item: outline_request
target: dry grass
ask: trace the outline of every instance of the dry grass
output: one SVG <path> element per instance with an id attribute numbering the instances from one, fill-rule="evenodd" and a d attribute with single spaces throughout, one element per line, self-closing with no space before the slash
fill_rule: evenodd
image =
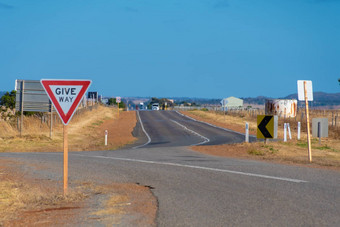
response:
<path id="1" fill-rule="evenodd" d="M 280 162 L 302 164 L 307 164 L 311 166 L 308 161 L 307 136 L 304 129 L 301 134 L 301 140 L 297 141 L 297 128 L 294 120 L 290 120 L 292 135 L 292 140 L 288 140 L 288 142 L 282 142 L 283 138 L 283 119 L 279 120 L 278 140 L 277 142 L 271 141 L 266 145 L 262 142 L 256 142 L 256 143 L 213 146 L 201 146 L 193 147 L 192 149 L 203 153 L 221 156 L 267 160 L 270 160 Z M 330 127 L 329 138 L 322 138 L 321 145 L 316 137 L 312 139 L 312 150 L 313 166 L 332 168 L 340 170 L 340 141 L 335 128 Z M 250 133 L 256 136 L 256 128 L 257 126 L 256 117 L 243 115 L 239 116 L 235 115 L 224 115 L 214 112 L 202 111 L 194 110 L 196 111 L 181 112 L 199 120 L 211 123 L 222 127 L 231 129 L 239 132 L 244 133 L 245 129 L 245 122 L 249 122 L 250 126 Z M 318 117 L 314 113 L 314 117 Z M 285 122 L 289 122 L 287 118 Z"/>
<path id="2" fill-rule="evenodd" d="M 81 151 L 117 149 L 127 144 L 133 143 L 136 139 L 132 136 L 132 132 L 137 122 L 135 112 L 121 112 L 118 120 L 117 117 L 117 109 L 100 106 L 91 110 L 83 111 L 79 114 L 75 115 L 68 126 L 69 130 L 68 139 L 69 137 L 69 151 Z M 57 152 L 63 150 L 63 128 L 62 124 L 53 123 L 53 131 L 52 138 L 50 138 L 50 129 L 49 124 L 41 122 L 40 118 L 31 116 L 24 119 L 24 127 L 23 136 L 19 136 L 19 132 L 16 128 L 16 122 L 9 123 L 5 122 L 0 122 L 0 133 L 0 152 Z M 104 133 L 106 129 L 109 131 L 108 146 L 104 146 Z"/>
<path id="3" fill-rule="evenodd" d="M 142 186 L 138 184 L 113 184 L 109 185 L 96 186 L 96 190 L 107 195 L 107 199 L 102 202 L 101 209 L 95 211 L 91 214 L 100 218 L 104 224 L 109 225 L 122 225 L 124 217 L 126 220 L 128 213 L 129 223 L 133 226 L 155 226 L 155 220 L 157 212 L 157 202 L 155 198 L 152 194 L 147 186 Z"/>
<path id="4" fill-rule="evenodd" d="M 101 186 L 95 186 L 91 183 L 73 183 L 79 187 L 69 188 L 69 193 L 64 197 L 62 191 L 62 183 L 51 180 L 38 180 L 28 176 L 27 173 L 22 173 L 19 168 L 22 164 L 7 160 L 1 158 L 0 163 L 0 226 L 35 226 L 68 225 L 79 225 L 82 220 L 77 219 L 80 213 L 86 211 L 86 209 L 95 210 L 92 214 L 82 214 L 81 217 L 96 216 L 95 220 L 109 226 L 119 223 L 133 223 L 133 226 L 154 226 L 157 208 L 156 200 L 148 188 L 134 184 L 116 184 Z M 120 112 L 118 120 L 117 109 L 99 106 L 92 111 L 88 110 L 74 116 L 69 126 L 69 150 L 72 151 L 116 149 L 133 142 L 137 139 L 131 135 L 137 121 L 135 112 Z M 38 117 L 25 117 L 24 126 L 24 133 L 21 137 L 16 128 L 16 122 L 9 123 L 0 121 L 0 152 L 62 151 L 63 141 L 62 124 L 54 124 L 53 137 L 49 137 L 49 125 L 42 122 Z M 102 204 L 95 203 L 94 205 L 88 202 L 92 197 L 103 196 L 107 197 Z M 108 146 L 104 146 L 104 131 L 109 130 Z M 47 168 L 39 165 L 36 170 Z M 126 221 L 126 217 L 132 220 Z"/>
<path id="5" fill-rule="evenodd" d="M 91 226 L 92 220 L 94 220 L 108 226 L 123 224 L 127 223 L 132 226 L 155 226 L 155 221 L 157 209 L 157 202 L 155 198 L 147 187 L 136 184 L 128 183 L 117 183 L 106 185 L 98 185 L 91 182 L 73 182 L 73 185 L 78 185 L 70 188 L 67 195 L 63 196 L 61 184 L 60 182 L 49 180 L 35 179 L 26 173 L 19 171 L 19 167 L 26 164 L 8 159 L 0 159 L 0 226 L 59 226 L 70 225 L 78 226 L 84 223 Z M 98 201 L 102 201 L 101 205 Z M 83 219 L 87 216 L 87 220 Z"/>
<path id="6" fill-rule="evenodd" d="M 21 163 L 5 160 L 1 160 L 0 179 L 0 225 L 11 226 L 16 226 L 15 223 L 19 224 L 24 215 L 18 215 L 18 212 L 24 212 L 29 214 L 32 212 L 37 212 L 47 210 L 53 208 L 65 206 L 71 204 L 75 204 L 84 200 L 88 196 L 82 188 L 76 188 L 70 189 L 69 193 L 65 196 L 57 190 L 55 186 L 51 181 L 41 180 L 37 183 L 36 181 L 19 171 L 18 170 L 18 166 L 22 165 Z"/>

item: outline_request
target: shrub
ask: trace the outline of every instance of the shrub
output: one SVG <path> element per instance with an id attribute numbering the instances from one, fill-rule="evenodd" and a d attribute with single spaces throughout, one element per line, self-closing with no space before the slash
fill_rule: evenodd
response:
<path id="1" fill-rule="evenodd" d="M 15 108 L 16 96 L 16 91 L 14 90 L 13 89 L 10 93 L 8 92 L 0 98 L 0 105 L 2 105 L 8 108 L 13 109 Z"/>

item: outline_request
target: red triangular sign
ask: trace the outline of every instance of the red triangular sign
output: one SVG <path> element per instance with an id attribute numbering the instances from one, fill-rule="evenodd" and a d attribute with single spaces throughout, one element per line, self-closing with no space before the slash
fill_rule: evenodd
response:
<path id="1" fill-rule="evenodd" d="M 41 83 L 47 94 L 50 100 L 53 104 L 61 119 L 64 125 L 67 125 L 71 119 L 84 95 L 89 87 L 92 81 L 90 80 L 68 80 L 46 79 L 41 79 Z"/>

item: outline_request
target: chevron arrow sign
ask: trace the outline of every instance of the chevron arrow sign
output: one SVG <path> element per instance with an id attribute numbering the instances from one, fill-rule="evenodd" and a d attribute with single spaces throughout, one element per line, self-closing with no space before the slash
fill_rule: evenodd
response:
<path id="1" fill-rule="evenodd" d="M 278 120 L 277 116 L 269 115 L 258 115 L 257 118 L 257 138 L 260 139 L 273 139 L 277 138 L 277 130 Z"/>

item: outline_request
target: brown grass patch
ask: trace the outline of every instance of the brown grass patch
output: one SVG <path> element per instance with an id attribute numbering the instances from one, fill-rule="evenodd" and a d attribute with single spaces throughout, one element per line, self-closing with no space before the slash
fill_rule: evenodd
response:
<path id="1" fill-rule="evenodd" d="M 136 139 L 132 136 L 132 132 L 137 122 L 136 115 L 134 111 L 120 113 L 119 119 L 117 119 L 117 109 L 102 106 L 98 106 L 92 110 L 84 110 L 79 114 L 74 117 L 68 126 L 69 130 L 69 151 L 76 151 L 106 150 L 119 148 L 127 144 L 133 143 Z M 0 122 L 0 128 L 4 129 L 6 133 L 0 134 L 0 152 L 54 152 L 63 151 L 63 127 L 61 123 L 57 124 L 53 122 L 53 131 L 52 138 L 50 138 L 50 128 L 48 124 L 42 123 L 40 118 L 32 117 L 25 117 L 23 136 L 20 136 L 18 131 L 13 125 L 15 122 L 11 124 L 6 122 Z M 109 131 L 108 140 L 108 146 L 104 146 L 104 140 L 105 130 Z"/>
<path id="2" fill-rule="evenodd" d="M 0 159 L 0 226 L 62 226 L 67 225 L 80 226 L 84 225 L 86 226 L 95 225 L 99 223 L 110 226 L 118 224 L 133 226 L 155 226 L 156 213 L 157 209 L 157 201 L 148 188 L 137 184 L 125 183 L 118 183 L 107 185 L 96 185 L 90 182 L 74 182 L 74 187 L 69 189 L 68 195 L 64 196 L 63 195 L 61 182 L 49 180 L 36 179 L 26 172 L 22 173 L 18 167 L 26 164 L 8 159 Z M 101 203 L 98 203 L 98 199 L 104 198 Z"/>
<path id="3" fill-rule="evenodd" d="M 110 224 L 119 225 L 124 225 L 124 219 L 128 219 L 129 224 L 133 226 L 155 226 L 155 222 L 157 210 L 157 202 L 155 198 L 147 187 L 136 184 L 113 184 L 109 185 L 102 185 L 95 188 L 97 192 L 105 193 L 107 195 L 107 199 L 102 202 L 101 208 L 94 211 L 91 215 L 95 217 L 100 219 L 106 225 Z"/>
<path id="4" fill-rule="evenodd" d="M 16 226 L 33 225 L 32 221 L 37 221 L 38 219 L 34 218 L 40 213 L 64 207 L 75 207 L 80 205 L 78 204 L 88 196 L 82 189 L 78 188 L 71 189 L 68 195 L 66 196 L 56 190 L 56 182 L 45 180 L 36 181 L 36 180 L 18 170 L 22 163 L 16 162 L 9 160 L 1 159 L 0 162 L 1 166 L 0 173 L 0 225 L 9 226 Z M 37 215 L 32 215 L 33 211 Z M 59 216 L 59 212 L 55 215 Z M 53 222 L 49 222 L 49 224 L 53 224 Z"/>
<path id="5" fill-rule="evenodd" d="M 296 140 L 296 128 L 292 122 L 291 131 L 292 129 L 292 139 L 287 142 L 280 141 L 276 142 L 270 141 L 267 145 L 262 142 L 226 145 L 210 146 L 198 146 L 192 147 L 192 149 L 206 154 L 220 156 L 239 158 L 274 161 L 284 163 L 305 164 L 309 166 L 329 168 L 340 170 L 340 143 L 339 138 L 333 137 L 332 135 L 328 138 L 323 138 L 320 145 L 317 138 L 312 138 L 312 152 L 313 164 L 309 164 L 308 159 L 307 138 L 306 133 L 302 132 L 301 135 L 301 140 Z M 239 132 L 244 133 L 245 126 L 245 122 L 249 122 L 251 134 L 255 135 L 257 125 L 256 118 L 241 116 L 224 116 L 215 112 L 197 111 L 183 111 L 181 112 L 198 120 L 203 121 Z M 281 130 L 283 122 L 279 123 L 278 138 L 283 138 L 283 130 Z M 331 129 L 330 134 L 333 133 Z"/>
<path id="6" fill-rule="evenodd" d="M 217 126 L 230 129 L 239 132 L 244 133 L 245 131 L 245 123 L 248 122 L 249 124 L 249 132 L 252 136 L 256 134 L 256 130 L 255 130 L 257 126 L 255 121 L 250 118 L 241 117 L 237 117 L 228 115 L 219 114 L 213 111 L 203 111 L 196 110 L 192 111 L 182 111 L 180 112 L 191 117 L 195 119 L 213 124 Z"/>
<path id="7" fill-rule="evenodd" d="M 265 144 L 262 142 L 235 144 L 229 144 L 210 146 L 195 146 L 190 148 L 194 150 L 205 154 L 226 157 L 245 159 L 252 159 L 257 160 L 272 161 L 280 163 L 293 164 L 299 164 L 306 165 L 310 167 L 314 167 L 327 168 L 336 170 L 340 170 L 340 151 L 330 149 L 327 145 L 321 145 L 313 144 L 312 154 L 313 158 L 312 164 L 309 163 L 307 150 L 304 146 L 300 147 L 299 144 L 305 144 L 300 142 L 286 142 L 288 143 L 278 142 L 272 142 Z"/>

